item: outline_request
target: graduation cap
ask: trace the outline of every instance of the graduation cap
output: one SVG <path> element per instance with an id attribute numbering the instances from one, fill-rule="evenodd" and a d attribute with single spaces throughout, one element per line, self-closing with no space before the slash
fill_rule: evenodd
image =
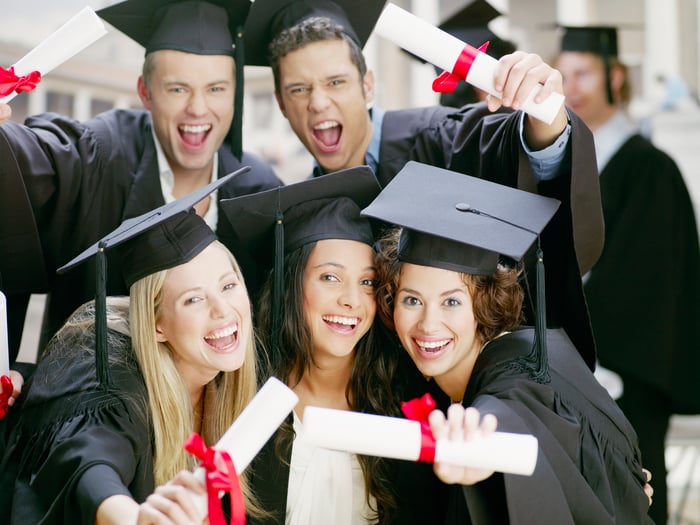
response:
<path id="1" fill-rule="evenodd" d="M 606 90 L 609 104 L 613 104 L 614 102 L 610 78 L 610 59 L 618 57 L 618 49 L 617 28 L 612 26 L 593 26 L 577 27 L 565 26 L 561 28 L 562 32 L 561 43 L 560 47 L 562 51 L 587 52 L 601 56 L 604 64 L 606 79 Z"/>
<path id="2" fill-rule="evenodd" d="M 160 50 L 173 50 L 202 55 L 228 55 L 234 58 L 236 66 L 236 85 L 234 107 L 234 116 L 230 134 L 234 154 L 240 159 L 242 154 L 242 122 L 244 77 L 243 73 L 245 61 L 243 48 L 242 29 L 251 4 L 250 0 L 127 0 L 97 11 L 99 16 L 144 47 L 146 54 Z"/>
<path id="3" fill-rule="evenodd" d="M 475 275 L 489 275 L 495 272 L 503 256 L 519 262 L 532 245 L 537 240 L 537 304 L 534 351 L 524 360 L 535 379 L 543 380 L 548 374 L 546 354 L 546 315 L 543 256 L 539 244 L 539 234 L 555 214 L 560 204 L 557 200 L 410 160 L 372 203 L 362 211 L 362 215 L 379 219 L 402 227 L 397 256 L 400 261 Z M 420 202 L 420 209 L 410 205 L 411 202 Z"/>
<path id="4" fill-rule="evenodd" d="M 125 220 L 119 227 L 88 248 L 56 271 L 61 274 L 82 263 L 92 256 L 97 256 L 97 275 L 95 305 L 96 361 L 97 379 L 107 389 L 110 383 L 107 361 L 108 351 L 106 344 L 106 250 L 114 250 L 121 261 L 124 280 L 129 288 L 135 282 L 148 275 L 183 264 L 191 260 L 218 238 L 208 225 L 193 210 L 194 205 L 234 177 L 252 169 L 246 166 L 185 196 L 139 216 Z"/>
<path id="5" fill-rule="evenodd" d="M 387 0 L 255 0 L 246 23 L 244 39 L 247 52 L 246 63 L 250 65 L 269 66 L 268 51 L 269 44 L 282 32 L 311 17 L 327 17 L 342 27 L 343 32 L 363 48 L 373 29 Z"/>
<path id="6" fill-rule="evenodd" d="M 248 244 L 267 243 L 274 248 L 272 328 L 273 353 L 279 353 L 278 338 L 282 320 L 284 280 L 284 257 L 301 246 L 324 239 L 339 239 L 359 241 L 372 246 L 375 241 L 370 221 L 360 216 L 361 209 L 370 203 L 381 189 L 374 173 L 368 166 L 360 166 L 257 193 L 220 201 L 220 205 L 240 240 Z"/>

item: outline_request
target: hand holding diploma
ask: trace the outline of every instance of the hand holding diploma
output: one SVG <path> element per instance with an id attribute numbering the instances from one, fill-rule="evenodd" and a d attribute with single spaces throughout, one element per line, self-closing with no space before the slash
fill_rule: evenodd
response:
<path id="1" fill-rule="evenodd" d="M 466 426 L 462 426 L 462 432 L 442 432 L 439 439 L 435 439 L 428 429 L 418 421 L 377 415 L 307 406 L 304 412 L 304 431 L 307 438 L 317 446 L 360 454 L 415 461 L 423 461 L 484 470 L 477 477 L 493 471 L 530 476 L 534 470 L 537 457 L 537 439 L 530 435 L 494 432 L 492 428 L 493 422 L 488 418 L 477 433 L 471 418 Z M 456 419 L 451 423 L 458 426 Z"/>
<path id="2" fill-rule="evenodd" d="M 186 445 L 186 449 L 202 460 L 202 466 L 194 473 L 201 481 L 206 479 L 208 496 L 198 496 L 196 501 L 201 517 L 209 516 L 210 525 L 224 524 L 219 498 L 221 490 L 231 491 L 231 511 L 232 523 L 245 523 L 245 511 L 243 498 L 237 478 L 261 449 L 298 402 L 296 394 L 278 379 L 270 377 L 214 447 L 206 448 L 197 434 L 193 434 Z"/>
<path id="3" fill-rule="evenodd" d="M 453 90 L 458 79 L 463 79 L 470 84 L 490 94 L 489 109 L 494 111 L 502 104 L 524 112 L 549 125 L 562 110 L 564 100 L 562 79 L 558 71 L 545 64 L 538 55 L 517 52 L 506 56 L 499 61 L 486 54 L 482 48 L 477 49 L 393 4 L 388 2 L 373 31 L 413 54 L 441 68 L 446 71 L 432 84 L 435 91 Z"/>

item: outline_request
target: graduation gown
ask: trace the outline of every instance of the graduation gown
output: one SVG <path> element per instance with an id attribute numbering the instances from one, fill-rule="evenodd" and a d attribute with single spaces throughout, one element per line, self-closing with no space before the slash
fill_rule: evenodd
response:
<path id="1" fill-rule="evenodd" d="M 29 262 L 23 275 L 15 271 L 4 277 L 2 285 L 18 293 L 50 290 L 45 326 L 46 339 L 56 331 L 76 307 L 94 296 L 95 271 L 92 264 L 82 265 L 59 277 L 54 271 L 118 226 L 125 219 L 137 216 L 164 204 L 160 180 L 150 114 L 144 110 L 110 110 L 84 123 L 55 114 L 46 114 L 30 117 L 23 126 L 9 121 L 0 127 L 0 181 L 15 188 L 11 194 L 0 194 L 0 208 L 17 204 L 21 213 L 28 220 L 23 224 L 24 234 L 16 243 L 0 244 L 0 261 L 18 249 Z M 218 191 L 218 199 L 229 198 L 280 186 L 281 182 L 268 165 L 253 155 L 245 153 L 239 162 L 225 143 L 219 150 L 219 177 L 245 166 L 253 166 L 251 171 L 233 180 Z M 111 271 L 106 292 L 111 295 L 122 295 L 128 293 L 118 271 Z M 217 233 L 226 242 L 230 237 L 230 226 L 220 213 Z M 244 263 L 244 269 L 256 270 L 254 266 Z M 4 238 L 5 225 L 0 230 L 0 239 Z M 41 283 L 42 278 L 50 280 L 47 286 Z M 32 221 L 27 206 L 27 199 L 31 208 Z M 257 280 L 257 275 L 251 275 L 251 283 Z M 110 270 L 117 264 L 110 260 Z M 26 285 L 37 280 L 39 285 Z"/>
<path id="2" fill-rule="evenodd" d="M 109 330 L 110 370 L 113 387 L 108 391 L 101 390 L 96 380 L 94 341 L 70 341 L 54 347 L 38 365 L 30 380 L 24 387 L 19 406 L 10 411 L 10 429 L 0 465 L 0 522 L 10 525 L 75 523 L 93 525 L 98 505 L 107 497 L 119 494 L 130 496 L 141 503 L 154 490 L 151 424 L 148 415 L 148 398 L 145 386 L 128 336 Z"/>
<path id="3" fill-rule="evenodd" d="M 520 113 L 506 110 L 491 114 L 484 103 L 465 106 L 458 110 L 441 106 L 385 112 L 382 125 L 378 178 L 382 186 L 386 185 L 410 159 L 558 199 L 563 203 L 541 235 L 546 266 L 547 319 L 551 326 L 564 328 L 592 370 L 595 360 L 595 347 L 580 277 L 590 269 L 600 254 L 603 246 L 603 220 L 593 139 L 590 131 L 576 115 L 570 112 L 571 131 L 570 150 L 564 160 L 564 169 L 557 179 L 536 184 L 526 152 L 522 148 L 519 129 Z M 534 271 L 528 288 L 534 291 Z M 534 261 L 534 252 L 525 258 Z M 534 315 L 529 321 L 534 324 Z"/>
<path id="4" fill-rule="evenodd" d="M 513 366 L 514 360 L 530 353 L 535 330 L 523 329 L 500 337 L 486 345 L 476 362 L 463 401 L 463 406 L 476 406 L 482 414 L 491 413 L 497 415 L 499 431 L 534 434 L 538 439 L 538 457 L 532 477 L 497 473 L 486 480 L 471 486 L 453 486 L 453 497 L 461 499 L 461 504 L 451 504 L 447 524 L 502 524 L 602 525 L 606 524 L 637 525 L 651 522 L 647 516 L 648 500 L 643 490 L 645 481 L 635 432 L 618 407 L 571 347 L 571 342 L 562 330 L 548 330 L 547 340 L 551 381 L 544 384 L 537 383 Z"/>
<path id="5" fill-rule="evenodd" d="M 606 234 L 606 243 L 601 257 L 591 272 L 584 287 L 589 306 L 601 364 L 625 377 L 630 377 L 666 397 L 674 413 L 700 413 L 700 352 L 696 332 L 700 322 L 700 251 L 698 247 L 698 232 L 692 203 L 682 176 L 674 161 L 643 137 L 634 134 L 616 153 L 602 171 L 600 179 Z"/>

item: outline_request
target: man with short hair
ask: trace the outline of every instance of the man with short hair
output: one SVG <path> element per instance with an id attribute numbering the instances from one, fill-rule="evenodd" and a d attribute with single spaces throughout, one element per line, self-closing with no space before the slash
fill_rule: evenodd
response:
<path id="1" fill-rule="evenodd" d="M 219 211 L 218 200 L 268 189 L 282 184 L 269 166 L 257 158 L 240 150 L 243 60 L 239 35 L 250 5 L 249 0 L 159 0 L 145 4 L 139 0 L 128 0 L 98 11 L 100 16 L 145 47 L 144 69 L 136 88 L 146 110 L 110 110 L 84 123 L 52 113 L 29 117 L 24 125 L 5 121 L 0 128 L 0 184 L 14 184 L 1 199 L 16 206 L 14 213 L 22 213 L 33 230 L 19 240 L 11 224 L 0 225 L 0 239 L 8 239 L 0 254 L 15 252 L 39 268 L 23 275 L 18 267 L 0 266 L 2 288 L 8 292 L 12 303 L 11 340 L 14 355 L 19 346 L 26 292 L 43 291 L 41 286 L 30 288 L 29 278 L 44 269 L 49 294 L 42 341 L 46 341 L 77 306 L 95 295 L 95 269 L 89 264 L 57 277 L 54 271 L 128 218 L 137 216 L 186 194 L 244 166 L 252 166 L 251 172 L 240 174 L 195 208 L 225 243 L 229 241 L 230 226 Z M 111 270 L 108 294 L 123 294 L 128 292 L 118 272 Z M 245 255 L 237 250 L 237 255 L 245 266 Z M 245 277 L 254 282 L 254 274 Z"/>

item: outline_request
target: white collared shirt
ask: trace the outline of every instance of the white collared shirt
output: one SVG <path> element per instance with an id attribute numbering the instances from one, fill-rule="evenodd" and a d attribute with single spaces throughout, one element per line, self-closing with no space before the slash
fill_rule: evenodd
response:
<path id="1" fill-rule="evenodd" d="M 158 167 L 162 193 L 166 204 L 172 202 L 177 199 L 173 196 L 174 180 L 174 174 L 153 129 L 152 134 L 156 149 Z M 216 231 L 218 220 L 218 201 L 217 197 L 218 189 L 210 194 L 210 201 L 208 209 L 203 219 L 212 230 Z M 214 156 L 210 182 L 215 182 L 218 171 L 218 151 Z"/>

